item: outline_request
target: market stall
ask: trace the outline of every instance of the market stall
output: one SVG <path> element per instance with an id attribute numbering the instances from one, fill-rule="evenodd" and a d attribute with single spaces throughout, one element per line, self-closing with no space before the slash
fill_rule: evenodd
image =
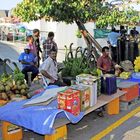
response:
<path id="1" fill-rule="evenodd" d="M 1 93 L 5 93 L 6 98 L 1 97 L 1 100 L 5 100 L 7 104 L 1 107 L 0 108 L 0 119 L 2 122 L 2 132 L 4 140 L 10 140 L 12 137 L 14 140 L 18 140 L 22 138 L 22 128 L 25 128 L 37 133 L 45 135 L 45 140 L 61 138 L 66 137 L 67 133 L 67 129 L 66 124 L 71 123 L 76 123 L 80 121 L 84 116 L 93 111 L 104 106 L 106 107 L 106 112 L 110 115 L 115 115 L 119 114 L 120 110 L 124 110 L 125 106 L 128 107 L 134 100 L 138 98 L 139 94 L 139 72 L 139 58 L 136 58 L 135 65 L 135 69 L 136 73 L 134 73 L 133 66 L 127 61 L 121 64 L 123 71 L 121 74 L 116 76 L 111 74 L 100 75 L 100 73 L 97 69 L 91 70 L 92 68 L 86 69 L 85 73 L 92 72 L 89 74 L 78 74 L 76 69 L 74 74 L 76 73 L 75 81 L 71 83 L 71 86 L 63 87 L 59 87 L 49 86 L 45 89 L 38 92 L 34 91 L 34 93 L 39 93 L 31 98 L 27 97 L 29 88 L 24 80 L 24 77 L 21 72 L 15 64 L 14 76 L 10 76 L 6 71 L 4 67 L 4 73 L 1 77 L 0 85 L 2 86 Z M 74 62 L 79 58 L 75 58 L 75 61 L 71 60 L 71 63 L 76 63 Z M 86 68 L 82 68 L 80 72 L 81 73 Z M 85 63 L 83 67 L 89 65 Z M 7 89 L 7 85 L 11 87 Z M 26 95 L 26 99 L 22 97 Z M 14 96 L 14 100 L 12 100 L 12 96 Z M 17 137 L 18 134 L 21 137 Z M 132 81 L 135 79 L 137 81 Z"/>

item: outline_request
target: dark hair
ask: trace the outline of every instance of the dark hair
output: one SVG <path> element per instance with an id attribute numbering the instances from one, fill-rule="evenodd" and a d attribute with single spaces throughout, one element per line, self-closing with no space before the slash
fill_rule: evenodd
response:
<path id="1" fill-rule="evenodd" d="M 109 50 L 109 47 L 105 46 L 102 48 L 102 52 L 105 52 L 105 50 Z"/>
<path id="2" fill-rule="evenodd" d="M 50 37 L 54 36 L 54 32 L 49 32 L 48 35 L 48 37 Z"/>
<path id="3" fill-rule="evenodd" d="M 34 33 L 40 32 L 39 29 L 34 29 L 33 32 Z"/>
<path id="4" fill-rule="evenodd" d="M 51 48 L 50 53 L 53 52 L 57 52 L 57 51 L 53 46 L 52 49 Z"/>
<path id="5" fill-rule="evenodd" d="M 28 35 L 30 36 L 27 36 L 26 40 L 28 41 L 32 38 L 34 37 L 32 35 Z"/>
<path id="6" fill-rule="evenodd" d="M 117 30 L 113 27 L 112 30 L 114 32 Z"/>

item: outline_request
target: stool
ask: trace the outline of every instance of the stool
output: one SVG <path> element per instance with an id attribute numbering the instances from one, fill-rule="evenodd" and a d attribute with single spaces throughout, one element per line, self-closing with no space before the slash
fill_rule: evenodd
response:
<path id="1" fill-rule="evenodd" d="M 8 122 L 3 121 L 2 124 L 2 139 L 5 140 L 22 140 L 22 136 L 23 138 L 22 133 L 22 128 L 13 124 L 12 124 Z"/>
<path id="2" fill-rule="evenodd" d="M 63 140 L 67 139 L 67 126 L 65 125 L 63 126 L 62 126 L 56 129 L 54 134 L 50 135 L 45 135 L 45 139 L 43 140 L 61 140 L 59 139 Z"/>
<path id="3" fill-rule="evenodd" d="M 110 116 L 111 115 L 119 114 L 120 108 L 119 101 L 119 97 L 113 100 L 107 104 L 107 112 Z"/>

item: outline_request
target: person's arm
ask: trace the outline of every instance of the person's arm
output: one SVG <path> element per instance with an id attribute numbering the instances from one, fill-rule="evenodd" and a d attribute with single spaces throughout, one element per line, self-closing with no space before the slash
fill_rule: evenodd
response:
<path id="1" fill-rule="evenodd" d="M 100 57 L 97 62 L 97 68 L 103 71 L 107 71 L 102 67 L 102 61 L 101 57 Z"/>
<path id="2" fill-rule="evenodd" d="M 32 62 L 27 62 L 23 60 L 19 60 L 19 61 L 21 64 L 34 65 L 34 63 Z"/>
<path id="3" fill-rule="evenodd" d="M 40 71 L 42 75 L 49 79 L 53 81 L 55 81 L 55 79 L 50 75 L 49 75 L 47 71 L 43 70 Z"/>
<path id="4" fill-rule="evenodd" d="M 48 60 L 50 59 L 46 59 L 42 65 L 40 67 L 40 73 L 45 77 L 53 81 L 55 81 L 55 79 L 47 72 L 50 67 L 50 66 L 52 62 L 50 61 Z"/>

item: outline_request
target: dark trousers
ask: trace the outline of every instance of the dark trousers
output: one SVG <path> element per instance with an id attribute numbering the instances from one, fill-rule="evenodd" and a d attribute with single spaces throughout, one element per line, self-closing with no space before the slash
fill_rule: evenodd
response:
<path id="1" fill-rule="evenodd" d="M 113 61 L 116 62 L 117 62 L 117 47 L 115 47 L 111 46 L 111 56 Z"/>
<path id="2" fill-rule="evenodd" d="M 22 71 L 22 72 L 25 76 L 25 80 L 26 80 L 28 84 L 28 72 L 32 72 L 31 76 L 31 80 L 32 82 L 34 78 L 38 75 L 39 71 L 37 67 L 33 66 L 26 66 Z"/>
<path id="3" fill-rule="evenodd" d="M 62 86 L 68 86 L 66 84 L 58 80 L 53 83 L 48 84 L 51 85 L 56 85 L 61 87 Z"/>

